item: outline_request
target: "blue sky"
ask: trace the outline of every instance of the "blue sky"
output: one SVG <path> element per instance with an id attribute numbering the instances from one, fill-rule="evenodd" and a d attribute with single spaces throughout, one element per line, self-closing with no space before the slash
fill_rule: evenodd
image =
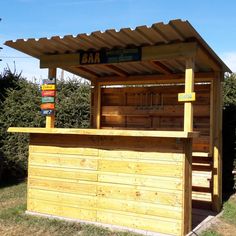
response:
<path id="1" fill-rule="evenodd" d="M 31 79 L 35 76 L 37 78 L 42 78 L 47 76 L 46 70 L 40 70 L 38 61 L 5 46 L 3 46 L 4 41 L 13 39 L 24 38 L 31 38 L 50 37 L 54 35 L 58 35 L 62 36 L 68 34 L 88 33 L 98 30 L 104 30 L 112 28 L 119 29 L 125 27 L 129 27 L 134 28 L 139 25 L 150 25 L 157 22 L 167 22 L 172 19 L 179 19 L 188 20 L 202 36 L 213 49 L 227 64 L 233 71 L 236 71 L 236 0 L 230 0 L 225 1 L 221 0 L 149 0 L 1 0 L 0 23 L 0 46 L 4 47 L 0 52 L 0 56 L 3 60 L 0 64 L 0 73 L 7 63 L 12 69 L 15 61 L 17 71 L 23 71 L 23 75 Z"/>

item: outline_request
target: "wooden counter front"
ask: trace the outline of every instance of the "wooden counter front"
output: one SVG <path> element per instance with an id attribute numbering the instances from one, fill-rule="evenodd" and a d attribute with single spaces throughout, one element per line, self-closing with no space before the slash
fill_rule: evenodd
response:
<path id="1" fill-rule="evenodd" d="M 109 131 L 105 130 L 57 129 L 31 128 L 30 133 L 28 183 L 27 211 L 32 212 L 80 220 L 87 222 L 93 222 L 124 227 L 131 229 L 174 235 L 184 235 L 191 230 L 191 155 L 192 139 L 182 132 L 183 137 L 177 132 L 160 132 L 165 135 L 175 133 L 176 137 L 151 137 L 146 135 L 151 131 L 125 131 L 135 136 L 122 136 L 123 131 L 115 130 Z M 17 128 L 10 128 L 8 131 L 15 132 Z M 138 136 L 135 132 L 138 132 L 144 136 Z"/>

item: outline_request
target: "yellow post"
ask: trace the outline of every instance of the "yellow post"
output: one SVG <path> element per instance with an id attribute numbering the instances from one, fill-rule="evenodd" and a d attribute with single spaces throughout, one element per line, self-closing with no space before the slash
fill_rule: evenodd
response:
<path id="1" fill-rule="evenodd" d="M 55 122 L 55 115 L 50 115 L 52 116 L 46 116 L 46 128 L 54 128 Z M 55 78 L 56 80 L 56 68 L 49 68 L 48 75 L 49 78 Z"/>
<path id="2" fill-rule="evenodd" d="M 193 58 L 190 58 L 186 60 L 185 79 L 185 94 L 189 94 L 193 93 L 194 87 L 194 62 Z M 190 132 L 193 131 L 193 106 L 192 101 L 188 102 L 185 102 L 184 105 L 184 131 Z"/>
<path id="3" fill-rule="evenodd" d="M 97 82 L 95 83 L 94 84 L 94 95 L 93 99 L 94 103 L 93 116 L 93 127 L 99 129 L 100 129 L 101 123 L 101 85 Z"/>

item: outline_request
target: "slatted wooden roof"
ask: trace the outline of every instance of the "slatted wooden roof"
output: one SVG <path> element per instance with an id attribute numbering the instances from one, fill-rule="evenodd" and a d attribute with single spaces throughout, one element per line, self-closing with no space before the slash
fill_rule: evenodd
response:
<path id="1" fill-rule="evenodd" d="M 145 26 L 139 26 L 134 29 L 127 28 L 123 28 L 118 31 L 111 29 L 104 32 L 96 31 L 89 34 L 67 35 L 63 37 L 55 36 L 50 38 L 30 39 L 19 39 L 15 41 L 6 41 L 5 45 L 9 46 L 29 55 L 39 59 L 46 55 L 74 54 L 80 51 L 95 51 L 103 49 L 125 48 L 136 47 L 146 47 L 158 45 L 171 45 L 181 43 L 196 42 L 198 47 L 196 55 L 196 72 L 212 72 L 216 71 L 227 72 L 232 72 L 208 45 L 188 21 L 176 20 L 171 20 L 168 24 L 160 23 L 154 23 L 151 27 Z M 169 58 L 171 57 L 154 60 L 144 60 L 132 62 L 118 63 L 107 65 L 102 64 L 90 65 L 82 65 L 72 66 L 68 65 L 61 67 L 63 69 L 91 80 L 95 78 L 110 76 L 148 75 L 157 74 L 174 74 L 183 73 L 185 68 L 185 62 L 184 58 Z"/>

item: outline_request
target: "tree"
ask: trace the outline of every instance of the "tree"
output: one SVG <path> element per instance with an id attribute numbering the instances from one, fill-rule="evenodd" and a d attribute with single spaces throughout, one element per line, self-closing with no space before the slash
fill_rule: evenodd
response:
<path id="1" fill-rule="evenodd" d="M 83 82 L 80 80 L 72 79 L 67 81 L 61 80 L 63 81 L 58 81 L 57 86 L 57 90 L 58 90 L 57 94 L 56 107 L 56 127 L 67 128 L 89 127 L 90 107 L 90 86 L 87 82 Z"/>
<path id="2" fill-rule="evenodd" d="M 38 85 L 31 83 L 24 79 L 20 77 L 16 82 L 17 86 L 14 88 L 9 88 L 5 90 L 5 94 L 4 101 L 1 103 L 2 111 L 0 115 L 0 155 L 2 161 L 3 175 L 6 178 L 23 178 L 26 174 L 27 166 L 28 144 L 29 138 L 27 134 L 17 134 L 19 133 L 11 134 L 7 133 L 7 127 L 35 127 L 44 126 L 44 120 L 40 113 L 40 91 Z"/>
<path id="3" fill-rule="evenodd" d="M 234 180 L 232 173 L 233 169 L 236 168 L 236 74 L 229 74 L 225 76 L 224 87 L 224 91 L 223 96 L 224 100 L 223 121 L 223 192 L 227 195 L 231 194 L 232 190 L 236 187 L 236 179 Z"/>
<path id="4" fill-rule="evenodd" d="M 28 81 L 15 72 L 5 70 L 2 78 L 2 84 L 4 84 L 4 89 L 0 91 L 2 95 L 0 119 L 0 162 L 2 162 L 2 174 L 3 178 L 24 178 L 27 173 L 28 147 L 29 137 L 27 134 L 13 133 L 7 133 L 7 127 L 45 127 L 45 117 L 41 116 L 40 110 L 41 98 L 41 93 L 39 85 L 33 83 Z M 88 83 L 73 79 L 74 80 L 58 81 L 57 89 L 56 110 L 56 127 L 67 128 L 89 127 L 90 105 L 90 87 Z"/>

